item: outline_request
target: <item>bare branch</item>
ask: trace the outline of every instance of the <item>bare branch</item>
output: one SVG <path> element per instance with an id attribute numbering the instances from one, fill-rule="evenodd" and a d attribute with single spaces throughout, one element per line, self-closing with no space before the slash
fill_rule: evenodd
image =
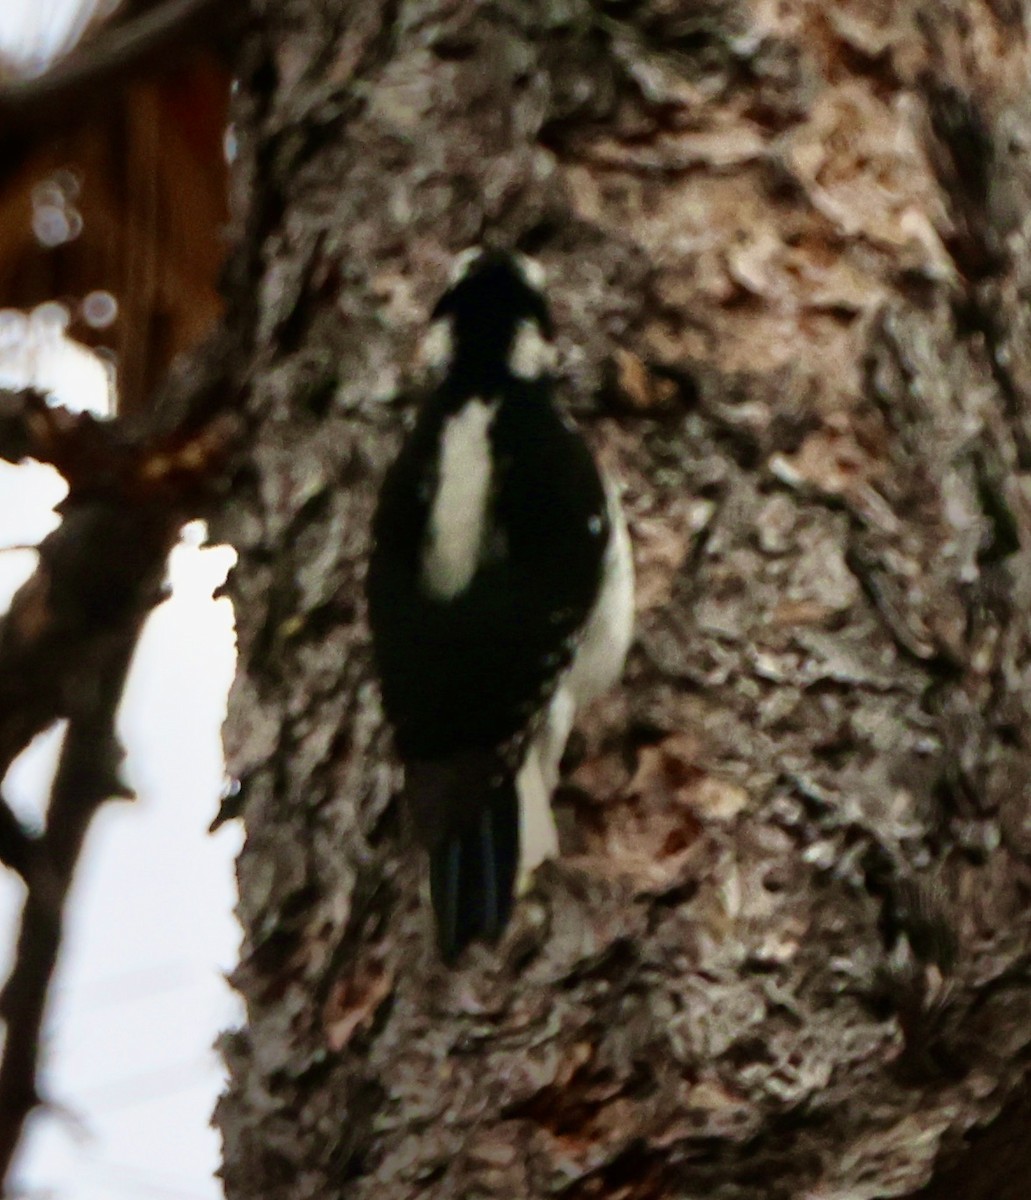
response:
<path id="1" fill-rule="evenodd" d="M 165 561 L 180 525 L 175 511 L 128 507 L 110 500 L 87 499 L 69 504 L 62 524 L 41 545 L 38 571 L 19 592 L 0 630 L 0 774 L 27 739 L 59 715 L 68 716 L 69 723 L 42 837 L 31 842 L 14 834 L 6 861 L 21 870 L 28 886 L 14 965 L 0 998 L 0 1013 L 8 1028 L 0 1070 L 0 1177 L 6 1177 L 26 1117 L 39 1099 L 36 1077 L 40 1035 L 49 987 L 61 939 L 64 905 L 89 822 L 104 799 L 127 792 L 116 773 L 121 756 L 113 723 L 141 625 L 160 596 Z M 13 835 L 12 814 L 0 812 L 0 832 Z"/>
<path id="2" fill-rule="evenodd" d="M 42 835 L 31 838 L 0 798 L 0 862 L 21 874 L 27 888 L 14 964 L 0 997 L 0 1015 L 7 1027 L 0 1069 L 0 1180 L 5 1181 L 27 1117 L 40 1099 L 37 1077 L 40 1039 L 49 988 L 60 946 L 65 903 L 89 824 L 104 799 L 128 794 L 117 774 L 122 755 L 113 724 L 128 668 L 146 615 L 162 597 L 163 568 L 184 519 L 199 514 L 220 481 L 239 432 L 239 421 L 224 410 L 226 394 L 209 371 L 198 371 L 176 422 L 145 429 L 52 407 L 38 391 L 0 392 L 0 458 L 17 463 L 29 457 L 56 465 L 69 483 L 69 495 L 60 507 L 63 523 L 40 543 L 37 570 L 16 594 L 0 625 L 0 779 L 30 740 L 61 716 L 70 721 Z"/>
<path id="3" fill-rule="evenodd" d="M 18 591 L 6 616 L 0 622 L 0 778 L 29 741 L 58 718 L 74 716 L 80 695 L 87 694 L 97 663 L 104 661 L 111 640 L 123 640 L 135 627 L 135 611 L 142 601 L 140 581 L 162 567 L 180 524 L 177 516 L 119 506 L 112 502 L 91 500 L 66 504 L 65 521 L 40 544 L 38 569 Z M 159 594 L 154 582 L 147 606 Z"/>
<path id="4" fill-rule="evenodd" d="M 0 618 L 0 780 L 23 748 L 57 718 L 74 715 L 75 699 L 85 688 L 109 638 L 119 635 L 144 598 L 152 603 L 158 592 L 145 598 L 139 590 L 155 561 L 162 565 L 183 521 L 202 512 L 237 441 L 239 421 L 210 402 L 211 380 L 202 374 L 202 410 L 187 405 L 179 422 L 160 431 L 127 435 L 125 425 L 49 405 L 40 392 L 0 392 L 0 458 L 14 463 L 30 457 L 54 465 L 69 483 L 69 495 L 62 505 L 63 523 L 40 543 L 37 570 L 17 592 L 6 615 Z M 17 821 L 0 816 L 0 825 L 5 826 L 14 861 L 0 860 L 14 867 L 24 857 L 15 832 Z"/>
<path id="5" fill-rule="evenodd" d="M 62 937 L 64 906 L 88 827 L 100 805 L 112 795 L 125 792 L 115 779 L 113 768 L 121 753 L 115 740 L 114 720 L 137 636 L 150 604 L 141 593 L 138 607 L 120 634 L 107 644 L 76 716 L 70 721 L 50 799 L 47 828 L 27 876 L 28 887 L 13 968 L 0 996 L 0 1013 L 7 1027 L 4 1052 L 0 1067 L 0 1177 L 6 1181 L 26 1118 L 40 1100 L 37 1076 L 40 1040 L 48 993 Z M 150 578 L 142 583 L 152 594 L 156 573 L 162 569 L 163 557 L 151 565 Z"/>
<path id="6" fill-rule="evenodd" d="M 30 865 L 34 861 L 35 841 L 24 828 L 4 799 L 0 798 L 0 863 L 15 871 L 28 881 Z"/>
<path id="7" fill-rule="evenodd" d="M 49 404 L 43 394 L 30 388 L 15 393 L 0 389 L 0 459 L 16 464 L 30 458 L 54 466 L 67 480 L 71 495 L 117 497 L 133 504 L 169 504 L 191 516 L 233 449 L 241 425 L 234 417 L 210 404 L 201 417 L 194 413 L 168 430 L 150 435 L 142 430 L 135 436 L 127 434 L 125 422 L 104 420 Z"/>

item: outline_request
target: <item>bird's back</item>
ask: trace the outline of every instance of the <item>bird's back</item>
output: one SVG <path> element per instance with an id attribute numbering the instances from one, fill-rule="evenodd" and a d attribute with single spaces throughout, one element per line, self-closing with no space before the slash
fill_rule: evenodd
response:
<path id="1" fill-rule="evenodd" d="M 436 460 L 425 449 L 439 442 L 440 427 L 450 414 L 446 397 L 426 406 L 409 440 L 385 481 L 375 523 L 368 587 L 371 622 L 385 708 L 404 759 L 435 759 L 471 748 L 496 746 L 518 735 L 527 714 L 540 705 L 556 672 L 555 655 L 569 655 L 568 640 L 583 623 L 597 591 L 606 529 L 604 493 L 594 462 L 580 435 L 565 425 L 541 385 L 519 382 L 520 395 L 499 405 L 490 433 L 496 467 L 488 502 L 482 556 L 465 589 L 444 599 L 427 588 L 424 573 Z M 426 461 L 426 472 L 412 471 L 412 458 Z"/>
<path id="2" fill-rule="evenodd" d="M 518 879 L 558 849 L 549 798 L 574 709 L 621 664 L 626 645 L 621 620 L 605 614 L 625 594 L 630 568 L 623 522 L 582 437 L 565 422 L 553 404 L 553 381 L 546 370 L 552 321 L 531 265 L 516 256 L 493 252 L 478 255 L 439 301 L 433 315 L 444 351 L 444 380 L 425 402 L 399 457 L 385 478 L 374 523 L 367 587 L 371 629 L 383 703 L 405 766 L 407 807 L 430 861 L 430 886 L 442 954 L 449 962 L 475 937 L 496 938 L 508 920 Z"/>

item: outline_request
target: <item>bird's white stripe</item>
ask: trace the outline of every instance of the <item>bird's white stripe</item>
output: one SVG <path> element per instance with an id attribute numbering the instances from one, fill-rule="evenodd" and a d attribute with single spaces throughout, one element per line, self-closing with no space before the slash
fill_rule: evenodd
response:
<path id="1" fill-rule="evenodd" d="M 569 691 L 577 712 L 592 699 L 612 686 L 620 676 L 633 636 L 634 608 L 634 573 L 631 543 L 616 486 L 612 480 L 604 477 L 609 533 L 603 561 L 601 583 L 597 599 L 578 639 L 578 644 L 563 684 Z"/>
<path id="2" fill-rule="evenodd" d="M 604 478 L 610 532 L 604 555 L 599 595 L 581 631 L 571 663 L 560 680 L 538 730 L 531 743 L 516 783 L 520 799 L 521 841 L 518 890 L 521 894 L 529 885 L 530 875 L 542 861 L 558 853 L 558 837 L 550 802 L 559 778 L 559 763 L 578 711 L 618 680 L 633 636 L 634 606 L 634 573 L 631 543 L 615 483 Z"/>
<path id="3" fill-rule="evenodd" d="M 516 779 L 516 786 L 519 803 L 519 826 L 520 848 L 515 893 L 522 895 L 530 885 L 532 874 L 542 862 L 558 856 L 559 846 L 557 827 L 551 805 L 551 794 L 557 780 L 546 779 L 536 746 L 531 744 Z"/>
<path id="4" fill-rule="evenodd" d="M 467 587 L 476 571 L 485 539 L 492 480 L 490 429 L 498 405 L 472 399 L 460 411 L 447 419 L 442 431 L 437 484 L 431 508 L 422 562 L 422 580 L 428 592 L 441 599 L 452 599 Z"/>

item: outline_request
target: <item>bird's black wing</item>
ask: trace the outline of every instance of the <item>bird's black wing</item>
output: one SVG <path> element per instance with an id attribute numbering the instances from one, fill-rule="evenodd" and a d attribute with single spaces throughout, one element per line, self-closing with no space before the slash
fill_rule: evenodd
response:
<path id="1" fill-rule="evenodd" d="M 608 529 L 603 486 L 590 452 L 578 433 L 566 425 L 550 403 L 549 387 L 542 383 L 513 382 L 490 431 L 495 459 L 492 549 L 465 590 L 449 601 L 434 598 L 420 585 L 421 559 L 432 491 L 433 446 L 441 428 L 441 413 L 428 406 L 384 483 L 374 524 L 368 583 L 369 614 L 385 709 L 394 727 L 400 755 L 407 761 L 440 759 L 474 749 L 495 749 L 519 738 L 550 694 L 597 596 Z"/>

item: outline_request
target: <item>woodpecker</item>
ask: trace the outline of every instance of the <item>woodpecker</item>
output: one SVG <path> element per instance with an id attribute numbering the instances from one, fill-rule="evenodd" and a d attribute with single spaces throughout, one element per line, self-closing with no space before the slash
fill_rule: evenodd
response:
<path id="1" fill-rule="evenodd" d="M 367 585 L 369 619 L 383 703 L 405 771 L 405 794 L 416 836 L 429 850 L 431 895 L 442 957 L 450 963 L 472 939 L 496 940 L 506 925 L 515 897 L 539 863 L 558 852 L 557 834 L 550 803 L 564 747 L 578 709 L 618 679 L 632 637 L 633 571 L 629 538 L 615 488 L 599 471 L 584 440 L 557 409 L 549 360 L 553 330 L 537 264 L 521 255 L 477 250 L 460 260 L 460 273 L 436 305 L 428 339 L 442 359 L 442 380 L 425 398 L 410 434 L 384 480 L 375 513 Z"/>

